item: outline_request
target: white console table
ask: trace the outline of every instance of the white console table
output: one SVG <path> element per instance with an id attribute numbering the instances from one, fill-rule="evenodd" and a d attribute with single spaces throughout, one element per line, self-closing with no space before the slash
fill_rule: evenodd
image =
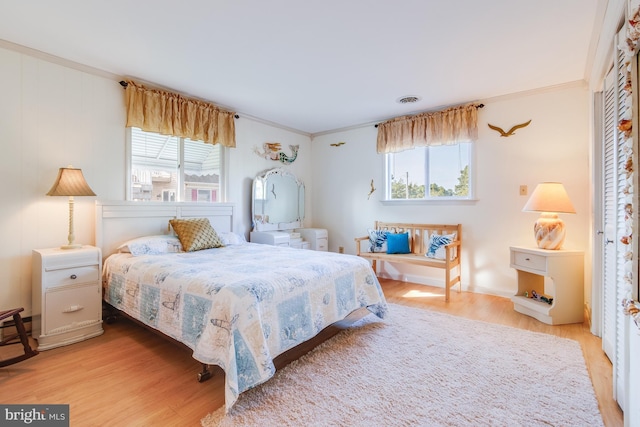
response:
<path id="1" fill-rule="evenodd" d="M 523 247 L 510 247 L 510 266 L 517 271 L 518 292 L 511 298 L 516 311 L 535 318 L 544 323 L 552 325 L 574 323 L 582 323 L 584 319 L 584 251 L 572 250 L 551 250 Z M 525 296 L 525 292 L 531 295 L 532 291 L 549 296 L 553 299 L 551 304 Z"/>

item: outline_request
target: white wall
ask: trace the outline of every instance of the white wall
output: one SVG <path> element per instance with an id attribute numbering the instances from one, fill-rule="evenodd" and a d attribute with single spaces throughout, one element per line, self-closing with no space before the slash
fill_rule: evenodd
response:
<path id="1" fill-rule="evenodd" d="M 329 228 L 329 247 L 334 252 L 342 245 L 347 253 L 355 253 L 354 237 L 363 236 L 375 220 L 435 223 L 461 223 L 463 228 L 463 287 L 474 291 L 510 296 L 516 291 L 516 272 L 509 267 L 509 245 L 535 246 L 532 227 L 539 214 L 521 212 L 528 197 L 519 195 L 519 185 L 527 185 L 530 194 L 537 183 L 544 181 L 559 181 L 564 183 L 578 214 L 563 216 L 568 229 L 565 247 L 585 250 L 585 270 L 590 280 L 590 204 L 588 89 L 583 85 L 574 85 L 483 101 L 486 106 L 479 110 L 479 137 L 475 146 L 476 168 L 476 202 L 471 204 L 385 205 L 380 201 L 384 196 L 384 156 L 376 153 L 377 128 L 370 126 L 318 136 L 313 139 L 312 152 L 314 161 L 313 178 L 316 188 L 313 195 L 314 226 Z M 400 279 L 443 286 L 442 272 L 419 267 L 387 266 L 386 274 Z M 532 124 L 506 139 L 487 127 L 487 122 L 506 129 L 530 119 Z M 367 199 L 372 178 L 377 190 Z M 338 148 L 329 145 L 340 141 L 347 142 Z M 586 296 L 589 301 L 591 289 L 587 286 Z"/>
<path id="2" fill-rule="evenodd" d="M 94 200 L 125 200 L 125 115 L 124 92 L 116 77 L 87 71 L 0 47 L 0 80 L 4 84 L 0 101 L 0 168 L 4 182 L 0 189 L 0 234 L 5 242 L 0 247 L 0 308 L 25 307 L 25 316 L 31 315 L 31 251 L 35 248 L 55 247 L 66 243 L 68 231 L 68 198 L 45 196 L 57 176 L 58 168 L 71 164 L 82 169 L 87 181 L 98 197 L 76 197 L 74 219 L 76 243 L 94 244 Z M 229 150 L 229 185 L 227 200 L 236 203 L 238 215 L 233 229 L 248 236 L 250 230 L 251 186 L 253 177 L 260 172 L 275 167 L 288 168 L 305 182 L 308 192 L 312 191 L 311 174 L 312 162 L 309 136 L 296 133 L 243 117 L 236 120 L 237 148 Z M 286 165 L 259 157 L 252 152 L 254 147 L 262 148 L 263 142 L 280 142 L 285 152 L 289 153 L 289 145 L 300 145 L 298 157 L 292 165 Z M 307 210 L 311 222 L 311 207 L 308 199 Z"/>
<path id="3" fill-rule="evenodd" d="M 305 226 L 321 227 L 329 229 L 330 250 L 335 251 L 342 245 L 348 253 L 355 253 L 353 238 L 366 232 L 376 219 L 401 221 L 463 223 L 463 286 L 474 291 L 510 296 L 515 289 L 515 272 L 509 266 L 509 245 L 533 245 L 532 225 L 538 215 L 520 212 L 527 198 L 518 195 L 519 184 L 527 184 L 531 192 L 539 181 L 558 180 L 565 184 L 579 214 L 564 216 L 568 229 L 567 247 L 587 249 L 589 240 L 588 117 L 586 88 L 574 85 L 551 90 L 492 99 L 479 112 L 479 139 L 476 145 L 476 203 L 469 205 L 384 206 L 379 202 L 383 194 L 383 157 L 375 152 L 376 127 L 370 126 L 316 137 L 313 141 L 307 136 L 244 117 L 236 120 L 237 148 L 229 150 L 229 186 L 227 200 L 236 203 L 239 214 L 234 229 L 247 235 L 250 230 L 251 182 L 256 173 L 282 165 L 303 179 L 307 193 Z M 101 200 L 123 200 L 125 192 L 125 129 L 124 92 L 115 77 L 86 72 L 0 47 L 0 76 L 5 85 L 0 104 L 3 121 L 0 132 L 6 183 L 3 187 L 2 228 L 6 243 L 0 250 L 1 307 L 25 306 L 29 315 L 31 288 L 31 249 L 57 246 L 67 241 L 67 199 L 44 196 L 56 178 L 57 168 L 70 164 L 82 168 L 91 186 Z M 94 198 L 76 199 L 75 225 L 76 242 L 94 243 Z M 290 166 L 259 157 L 252 150 L 261 147 L 264 142 L 280 142 L 287 153 L 291 144 L 300 144 L 298 159 Z M 395 269 L 388 265 L 385 273 L 417 282 L 442 284 L 441 275 L 419 267 Z M 530 119 L 533 123 L 509 138 L 502 138 L 485 125 L 490 123 L 506 128 Z M 368 200 L 371 178 L 377 189 Z M 340 141 L 347 142 L 338 148 L 329 145 Z"/>

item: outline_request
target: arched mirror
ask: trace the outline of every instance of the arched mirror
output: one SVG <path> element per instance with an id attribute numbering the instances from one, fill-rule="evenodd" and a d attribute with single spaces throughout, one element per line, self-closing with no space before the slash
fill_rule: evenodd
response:
<path id="1" fill-rule="evenodd" d="M 254 231 L 287 230 L 301 227 L 304 217 L 305 191 L 304 184 L 293 174 L 281 168 L 274 168 L 254 178 L 252 194 L 253 193 L 252 208 Z"/>

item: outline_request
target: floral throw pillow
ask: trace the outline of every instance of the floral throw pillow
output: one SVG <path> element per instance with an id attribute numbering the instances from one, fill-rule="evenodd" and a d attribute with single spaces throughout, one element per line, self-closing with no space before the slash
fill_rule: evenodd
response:
<path id="1" fill-rule="evenodd" d="M 432 234 L 430 237 L 427 252 L 425 256 L 436 259 L 445 259 L 445 250 L 444 246 L 452 242 L 456 237 L 456 233 L 448 235 L 444 235 Z"/>
<path id="2" fill-rule="evenodd" d="M 370 247 L 369 252 L 380 252 L 387 253 L 387 231 L 383 230 L 368 229 L 369 240 L 370 242 Z"/>

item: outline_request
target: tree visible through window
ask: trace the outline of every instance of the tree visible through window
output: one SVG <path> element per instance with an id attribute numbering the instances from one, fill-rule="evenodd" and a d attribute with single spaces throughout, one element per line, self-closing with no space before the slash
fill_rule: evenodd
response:
<path id="1" fill-rule="evenodd" d="M 472 143 L 460 143 L 455 145 L 446 145 L 419 147 L 396 153 L 387 154 L 387 189 L 388 199 L 396 200 L 403 199 L 438 199 L 445 198 L 468 199 L 472 197 L 471 173 Z"/>

